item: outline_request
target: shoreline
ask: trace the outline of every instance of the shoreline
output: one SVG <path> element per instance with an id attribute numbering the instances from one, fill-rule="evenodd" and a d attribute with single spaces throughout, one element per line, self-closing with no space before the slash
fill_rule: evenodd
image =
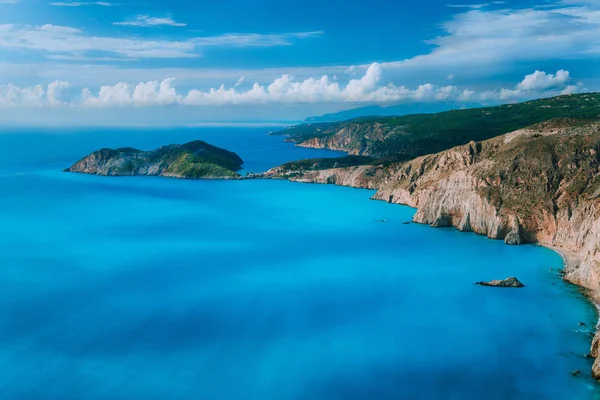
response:
<path id="1" fill-rule="evenodd" d="M 553 251 L 559 255 L 563 262 L 563 270 L 564 275 L 562 278 L 563 282 L 575 285 L 584 296 L 589 303 L 593 306 L 596 312 L 596 323 L 594 327 L 594 337 L 589 341 L 590 355 L 594 352 L 592 348 L 597 340 L 600 341 L 600 292 L 591 289 L 569 279 L 569 273 L 577 269 L 581 262 L 581 257 L 577 252 L 546 243 L 538 242 L 536 243 L 523 243 L 523 245 L 528 244 L 538 245 Z M 331 184 L 335 186 L 351 187 L 357 189 L 378 190 L 378 189 L 327 182 L 321 182 L 296 180 L 283 177 L 275 179 L 281 179 L 296 183 L 315 184 Z M 592 377 L 597 381 L 600 377 L 600 358 L 597 358 L 592 369 Z M 389 204 L 405 205 L 418 211 L 418 207 L 413 207 L 407 204 L 399 203 L 391 203 L 387 200 L 372 197 L 371 200 L 383 201 Z M 263 174 L 262 179 L 273 179 L 273 177 L 266 176 Z M 413 223 L 423 224 L 422 222 L 415 222 L 413 219 Z M 456 225 L 451 227 L 455 229 L 459 229 Z M 425 224 L 431 226 L 431 224 Z"/>
<path id="2" fill-rule="evenodd" d="M 568 251 L 560 247 L 546 244 L 539 244 L 540 246 L 551 250 L 560 255 L 563 261 L 563 271 L 567 274 L 569 269 L 575 269 L 579 264 L 579 258 L 574 251 Z M 577 286 L 588 300 L 594 307 L 596 311 L 598 321 L 597 321 L 595 326 L 597 332 L 600 328 L 600 294 L 569 280 L 565 275 L 563 280 Z"/>
<path id="3" fill-rule="evenodd" d="M 600 333 L 600 294 L 569 280 L 565 275 L 563 280 L 577 286 L 585 297 L 594 307 L 596 311 L 597 319 L 595 326 L 596 331 L 595 334 Z M 564 266 L 563 271 L 568 274 L 568 269 L 577 267 L 579 263 L 579 259 L 575 252 L 568 251 L 559 247 L 545 244 L 541 244 L 539 245 L 553 251 L 560 255 L 563 261 Z"/>

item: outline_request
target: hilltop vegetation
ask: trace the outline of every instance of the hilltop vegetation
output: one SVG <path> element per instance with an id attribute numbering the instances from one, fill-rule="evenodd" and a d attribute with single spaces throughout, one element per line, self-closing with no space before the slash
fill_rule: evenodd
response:
<path id="1" fill-rule="evenodd" d="M 383 157 L 392 155 L 412 158 L 445 150 L 452 147 L 474 141 L 485 140 L 555 118 L 571 118 L 581 120 L 594 120 L 600 118 L 600 93 L 569 95 L 520 103 L 493 107 L 451 111 L 435 114 L 422 114 L 392 117 L 364 117 L 341 122 L 298 125 L 277 133 L 288 135 L 289 140 L 301 146 L 345 151 L 353 155 Z"/>

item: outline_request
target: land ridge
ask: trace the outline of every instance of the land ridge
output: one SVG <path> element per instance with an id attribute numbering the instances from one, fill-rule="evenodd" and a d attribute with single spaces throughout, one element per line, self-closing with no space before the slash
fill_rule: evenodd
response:
<path id="1" fill-rule="evenodd" d="M 339 122 L 319 123 L 310 123 L 289 127 L 282 131 L 274 133 L 287 136 L 289 141 L 301 147 L 318 148 L 343 151 L 351 155 L 364 156 L 377 158 L 392 157 L 392 161 L 403 161 L 424 155 L 436 153 L 472 141 L 482 141 L 555 118 L 567 118 L 579 120 L 595 120 L 600 118 L 600 93 L 583 93 L 585 94 L 566 95 L 513 104 L 507 104 L 491 107 L 455 110 L 432 114 L 417 114 L 398 116 L 381 116 L 361 117 Z"/>

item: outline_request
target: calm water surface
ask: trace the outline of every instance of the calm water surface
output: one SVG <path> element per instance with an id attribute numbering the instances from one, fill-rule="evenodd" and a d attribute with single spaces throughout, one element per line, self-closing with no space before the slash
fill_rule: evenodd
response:
<path id="1" fill-rule="evenodd" d="M 185 181 L 156 178 L 109 178 L 60 173 L 61 169 L 99 147 L 131 146 L 148 149 L 164 144 L 202 139 L 238 152 L 246 162 L 246 171 L 261 171 L 283 162 L 306 157 L 333 156 L 337 153 L 295 148 L 261 129 L 224 129 L 19 131 L 0 134 L 0 399 L 257 399 L 594 399 L 598 391 L 589 376 L 590 362 L 586 358 L 596 313 L 575 288 L 564 284 L 559 277 L 560 256 L 535 246 L 512 247 L 473 235 L 401 222 L 412 219 L 413 209 L 368 200 L 372 192 L 331 186 L 305 185 L 279 181 Z M 509 277 L 515 275 L 527 285 L 522 291 L 477 287 L 475 281 Z M 581 369 L 582 377 L 572 377 L 570 371 Z"/>

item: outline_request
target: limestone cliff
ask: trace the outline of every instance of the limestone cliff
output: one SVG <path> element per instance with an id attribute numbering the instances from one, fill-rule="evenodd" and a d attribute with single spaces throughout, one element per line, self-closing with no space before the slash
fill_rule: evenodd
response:
<path id="1" fill-rule="evenodd" d="M 385 165 L 372 165 L 322 170 L 298 170 L 293 163 L 271 170 L 268 175 L 304 182 L 328 183 L 378 190 L 373 198 L 418 208 L 413 220 L 436 227 L 454 226 L 462 231 L 470 231 L 512 244 L 537 243 L 556 248 L 568 257 L 565 279 L 588 289 L 596 301 L 600 300 L 600 123 L 581 122 L 570 120 L 554 120 L 481 142 L 473 142 L 439 153 L 420 157 L 408 162 Z M 600 357 L 594 369 L 594 374 L 600 377 Z"/>
<path id="2" fill-rule="evenodd" d="M 109 176 L 131 176 L 140 175 L 159 176 L 190 179 L 235 179 L 240 177 L 235 171 L 239 170 L 244 161 L 236 154 L 200 141 L 195 141 L 181 145 L 167 145 L 151 151 L 143 151 L 131 148 L 109 149 L 102 149 L 83 158 L 65 171 Z"/>

